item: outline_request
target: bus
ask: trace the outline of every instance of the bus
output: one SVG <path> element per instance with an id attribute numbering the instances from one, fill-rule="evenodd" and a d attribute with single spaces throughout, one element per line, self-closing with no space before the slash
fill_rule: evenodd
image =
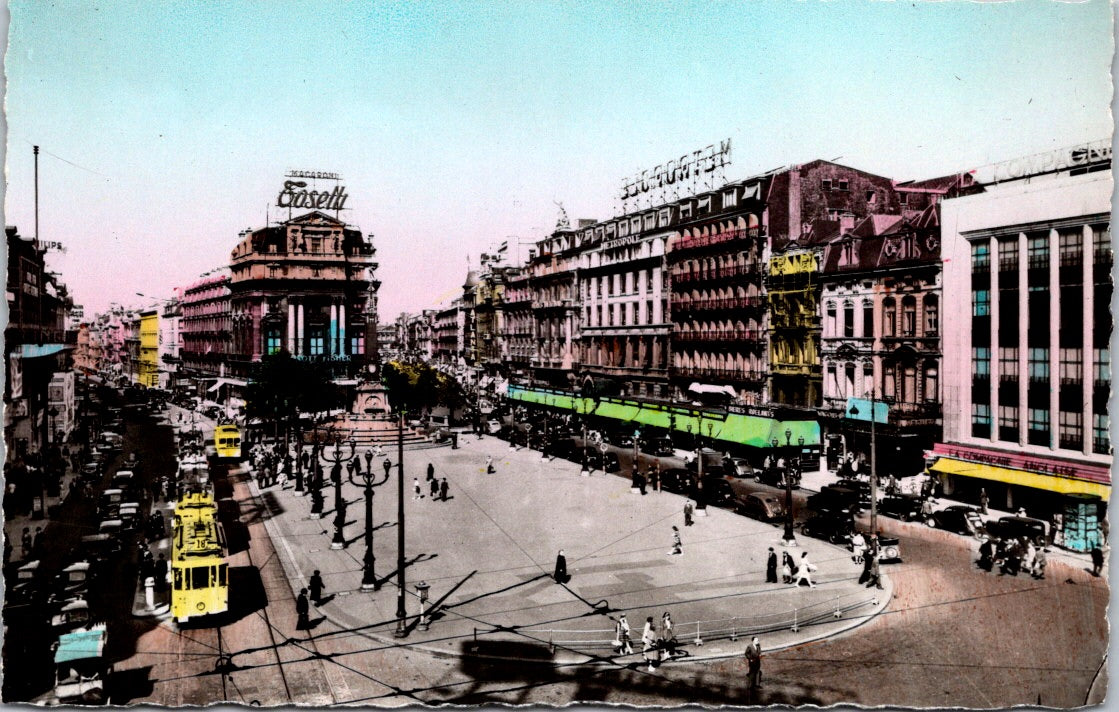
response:
<path id="1" fill-rule="evenodd" d="M 241 444 L 241 435 L 239 427 L 235 424 L 227 423 L 217 425 L 214 432 L 214 446 L 218 460 L 240 460 L 242 451 Z"/>
<path id="2" fill-rule="evenodd" d="M 171 598 L 171 614 L 178 624 L 195 617 L 221 613 L 228 610 L 228 565 L 225 559 L 226 544 L 224 534 L 217 517 L 217 509 L 211 492 L 191 492 L 183 495 L 176 504 L 172 523 Z"/>

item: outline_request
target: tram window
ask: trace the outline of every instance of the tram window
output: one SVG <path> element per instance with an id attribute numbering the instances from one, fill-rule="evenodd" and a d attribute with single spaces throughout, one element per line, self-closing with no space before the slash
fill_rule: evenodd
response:
<path id="1" fill-rule="evenodd" d="M 191 569 L 192 574 L 191 581 L 191 588 L 196 589 L 203 589 L 209 587 L 209 567 L 199 566 Z"/>
<path id="2" fill-rule="evenodd" d="M 179 568 L 175 568 L 173 571 L 173 586 L 175 590 L 183 590 L 183 570 Z"/>
<path id="3" fill-rule="evenodd" d="M 217 586 L 227 586 L 227 571 L 228 567 L 227 564 L 222 564 L 217 567 Z"/>
<path id="4" fill-rule="evenodd" d="M 236 437 L 232 439 L 232 444 L 235 448 L 240 446 L 240 437 Z"/>

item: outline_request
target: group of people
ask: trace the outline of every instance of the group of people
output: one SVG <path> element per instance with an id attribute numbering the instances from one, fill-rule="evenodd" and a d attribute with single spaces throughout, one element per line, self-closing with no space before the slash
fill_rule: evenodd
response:
<path id="1" fill-rule="evenodd" d="M 1044 579 L 1047 562 L 1045 550 L 1026 537 L 1007 538 L 987 537 L 980 546 L 978 566 L 988 572 L 998 567 L 1003 575 L 1017 575 L 1021 572 L 1027 573 L 1036 579 Z"/>
<path id="2" fill-rule="evenodd" d="M 651 616 L 647 617 L 641 637 L 643 659 L 648 666 L 648 671 L 653 672 L 657 663 L 680 654 L 671 616 L 667 610 L 662 615 L 659 629 Z M 615 637 L 613 641 L 613 648 L 617 654 L 627 655 L 634 653 L 631 637 L 631 628 L 624 612 L 617 619 L 613 619 L 615 626 Z"/>
<path id="3" fill-rule="evenodd" d="M 449 485 L 446 478 L 438 479 L 435 475 L 435 469 L 433 463 L 428 463 L 427 470 L 427 479 L 431 501 L 448 501 Z M 419 479 L 414 477 L 414 488 L 413 501 L 425 498 L 424 497 Z"/>
<path id="4" fill-rule="evenodd" d="M 802 552 L 798 562 L 788 551 L 782 552 L 780 570 L 782 583 L 799 586 L 803 584 L 814 589 L 816 585 L 810 574 L 818 568 L 809 560 L 807 551 Z M 778 555 L 773 547 L 769 547 L 768 551 L 766 571 L 766 583 L 778 583 Z"/>

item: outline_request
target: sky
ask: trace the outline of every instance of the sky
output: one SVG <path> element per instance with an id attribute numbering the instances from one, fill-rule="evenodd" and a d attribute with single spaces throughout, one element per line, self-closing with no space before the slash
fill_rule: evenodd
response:
<path id="1" fill-rule="evenodd" d="M 39 145 L 39 238 L 66 245 L 47 260 L 90 315 L 114 302 L 138 306 L 227 263 L 239 232 L 277 218 L 276 199 L 287 170 L 338 172 L 350 197 L 342 218 L 373 237 L 378 253 L 382 319 L 437 305 L 460 293 L 468 264 L 507 239 L 517 247 L 552 232 L 561 202 L 571 218 L 608 219 L 621 211 L 617 197 L 625 177 L 730 137 L 733 151 L 728 180 L 822 157 L 900 180 L 926 178 L 1112 135 L 1112 10 L 1105 0 L 1082 2 L 696 1 L 342 2 L 9 0 L 9 43 L 5 59 L 7 128 L 5 222 L 34 237 L 34 145 Z"/>

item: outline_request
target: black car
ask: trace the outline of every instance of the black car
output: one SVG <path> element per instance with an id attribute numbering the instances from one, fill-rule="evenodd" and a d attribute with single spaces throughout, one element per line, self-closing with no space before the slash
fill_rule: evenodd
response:
<path id="1" fill-rule="evenodd" d="M 661 490 L 682 494 L 687 494 L 691 492 L 694 474 L 683 468 L 670 468 L 661 472 L 660 476 L 661 486 Z"/>
<path id="2" fill-rule="evenodd" d="M 755 480 L 760 483 L 780 488 L 785 488 L 785 481 L 783 471 L 777 467 L 763 468 L 754 469 L 755 476 Z M 798 489 L 800 484 L 800 477 L 794 474 L 791 489 Z"/>
<path id="3" fill-rule="evenodd" d="M 703 480 L 703 499 L 708 504 L 716 506 L 732 506 L 735 501 L 735 494 L 729 482 L 721 476 L 706 477 L 706 475 Z M 700 498 L 698 489 L 692 491 L 692 497 L 698 502 Z"/>
<path id="4" fill-rule="evenodd" d="M 809 497 L 806 503 L 809 509 L 816 512 L 847 512 L 856 513 L 864 507 L 857 492 L 834 485 L 827 485 L 818 493 Z"/>
<path id="5" fill-rule="evenodd" d="M 839 479 L 833 485 L 844 488 L 857 492 L 861 501 L 869 504 L 871 497 L 871 486 L 870 482 L 856 479 Z"/>
<path id="6" fill-rule="evenodd" d="M 1031 541 L 1036 545 L 1043 545 L 1047 540 L 1048 524 L 1042 520 L 1021 516 L 1004 516 L 995 521 L 989 522 L 986 526 L 987 534 L 1002 539 L 1014 539 L 1025 538 Z"/>
<path id="7" fill-rule="evenodd" d="M 986 532 L 980 508 L 963 505 L 952 505 L 938 511 L 934 511 L 927 523 L 931 526 L 959 534 L 981 536 Z"/>
<path id="8" fill-rule="evenodd" d="M 877 511 L 884 515 L 904 521 L 924 521 L 924 516 L 922 512 L 923 500 L 916 496 L 911 495 L 907 496 L 895 496 L 885 497 L 877 503 Z"/>
<path id="9" fill-rule="evenodd" d="M 574 461 L 581 462 L 582 456 L 582 448 L 577 445 L 570 437 L 553 440 L 546 445 L 544 450 L 544 454 L 550 457 L 556 457 Z"/>
<path id="10" fill-rule="evenodd" d="M 606 472 L 616 472 L 621 470 L 620 460 L 615 452 L 607 452 L 604 454 L 597 450 L 588 447 L 587 460 L 589 470 L 602 470 Z"/>
<path id="11" fill-rule="evenodd" d="M 853 518 L 849 514 L 826 512 L 817 515 L 806 521 L 801 525 L 801 529 L 804 534 L 815 538 L 824 539 L 834 544 L 840 544 L 848 541 L 854 530 Z"/>

